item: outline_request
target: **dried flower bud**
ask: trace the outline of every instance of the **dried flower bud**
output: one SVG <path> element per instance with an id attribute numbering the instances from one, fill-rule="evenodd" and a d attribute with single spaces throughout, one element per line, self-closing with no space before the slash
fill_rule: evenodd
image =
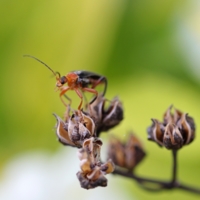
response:
<path id="1" fill-rule="evenodd" d="M 178 149 L 182 147 L 183 145 L 188 144 L 193 141 L 193 140 L 195 136 L 195 126 L 193 118 L 189 117 L 188 114 L 182 112 L 176 109 L 174 109 L 174 113 L 175 114 L 171 113 L 172 106 L 170 106 L 165 113 L 163 119 L 164 117 L 163 123 L 162 123 L 155 119 L 152 119 L 153 124 L 147 129 L 148 135 L 148 139 L 154 141 L 160 145 L 160 146 L 164 146 L 168 149 Z"/>
<path id="2" fill-rule="evenodd" d="M 88 105 L 88 111 L 94 120 L 95 121 L 96 129 L 97 136 L 99 136 L 100 132 L 104 131 L 108 131 L 111 128 L 117 125 L 122 121 L 123 117 L 123 111 L 122 104 L 116 96 L 112 101 L 110 101 L 106 100 L 103 96 L 99 95 L 97 99 L 90 105 Z M 110 102 L 110 103 L 107 109 L 106 107 L 106 102 Z"/>
<path id="3" fill-rule="evenodd" d="M 70 117 L 68 112 L 67 114 L 68 116 L 65 115 L 65 122 L 62 120 L 55 114 L 53 115 L 56 117 L 57 121 L 56 129 L 56 133 L 60 142 L 66 145 L 74 146 L 79 148 L 83 146 L 82 145 L 85 139 L 92 137 L 95 135 L 95 125 L 93 121 L 90 117 L 86 115 L 82 112 L 73 112 L 75 113 L 71 116 Z M 66 111 L 69 112 L 69 110 Z"/>
<path id="4" fill-rule="evenodd" d="M 79 159 L 81 160 L 80 165 L 81 171 L 77 173 L 77 176 L 80 182 L 81 186 L 82 187 L 86 189 L 95 188 L 93 187 L 102 186 L 104 187 L 107 186 L 107 180 L 104 175 L 105 175 L 114 171 L 114 165 L 111 160 L 110 160 L 103 164 L 100 160 L 100 151 L 102 144 L 101 140 L 92 137 L 92 138 L 85 140 L 83 144 L 83 148 L 79 150 L 78 155 Z"/>
<path id="5" fill-rule="evenodd" d="M 137 165 L 141 162 L 145 155 L 146 155 L 140 142 L 136 137 L 135 135 L 131 133 L 129 137 L 129 138 L 125 144 L 121 143 L 121 141 L 115 138 L 111 138 L 108 151 L 108 157 L 112 159 L 115 164 L 117 166 L 125 168 L 129 170 L 133 170 L 136 166 Z"/>

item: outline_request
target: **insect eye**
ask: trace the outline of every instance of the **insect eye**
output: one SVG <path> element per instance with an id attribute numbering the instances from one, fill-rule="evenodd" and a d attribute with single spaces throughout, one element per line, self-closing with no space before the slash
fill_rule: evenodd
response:
<path id="1" fill-rule="evenodd" d="M 67 82 L 67 78 L 64 76 L 60 78 L 60 82 L 61 84 L 65 84 Z"/>

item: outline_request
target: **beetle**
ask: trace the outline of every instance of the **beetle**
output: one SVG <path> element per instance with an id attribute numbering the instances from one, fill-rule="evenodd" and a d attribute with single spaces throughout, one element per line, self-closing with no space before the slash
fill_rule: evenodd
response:
<path id="1" fill-rule="evenodd" d="M 82 92 L 89 92 L 94 94 L 95 95 L 93 99 L 88 103 L 91 104 L 96 100 L 98 96 L 98 91 L 94 89 L 100 84 L 104 84 L 104 87 L 102 95 L 104 96 L 106 92 L 107 86 L 107 80 L 105 76 L 102 76 L 92 72 L 88 71 L 84 71 L 80 70 L 76 71 L 72 71 L 65 75 L 66 76 L 61 76 L 60 73 L 54 71 L 46 64 L 37 58 L 33 56 L 29 55 L 24 55 L 24 57 L 29 57 L 34 59 L 46 66 L 53 74 L 56 78 L 56 86 L 60 92 L 60 96 L 61 100 L 66 107 L 67 105 L 61 96 L 65 96 L 70 102 L 71 104 L 71 99 L 66 96 L 65 93 L 70 90 L 74 90 L 81 100 L 81 101 L 78 107 L 78 110 L 81 110 L 82 105 L 83 101 L 83 96 Z"/>

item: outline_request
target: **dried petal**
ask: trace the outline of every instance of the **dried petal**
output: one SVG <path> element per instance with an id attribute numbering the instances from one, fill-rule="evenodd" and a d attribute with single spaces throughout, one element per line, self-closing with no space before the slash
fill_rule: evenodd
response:
<path id="1" fill-rule="evenodd" d="M 99 186 L 106 187 L 107 185 L 107 179 L 103 176 L 99 176 L 99 178 L 95 180 L 90 180 L 86 177 L 84 173 L 80 172 L 77 173 L 77 178 L 79 179 L 81 187 L 87 189 L 91 189 Z"/>
<path id="2" fill-rule="evenodd" d="M 158 120 L 154 119 L 152 119 L 153 124 L 147 129 L 148 135 L 148 140 L 156 141 L 161 147 L 163 144 L 164 127 Z"/>
<path id="3" fill-rule="evenodd" d="M 69 134 L 67 130 L 68 124 L 61 120 L 60 117 L 58 117 L 55 113 L 54 116 L 55 116 L 57 120 L 56 131 L 56 135 L 57 135 L 59 140 L 62 144 L 71 146 L 75 147 L 76 146 L 71 140 L 69 136 Z"/>
<path id="4" fill-rule="evenodd" d="M 107 162 L 101 165 L 101 171 L 105 172 L 104 173 L 104 174 L 108 174 L 113 172 L 115 168 L 115 166 L 112 160 L 110 158 Z"/>
<path id="5" fill-rule="evenodd" d="M 91 162 L 95 165 L 98 164 L 99 164 L 100 160 L 100 152 L 102 144 L 101 140 L 99 139 L 94 139 L 93 137 L 89 139 L 86 139 L 83 144 L 83 148 L 86 149 L 86 150 L 88 153 L 90 157 Z"/>
<path id="6" fill-rule="evenodd" d="M 91 166 L 91 162 L 87 159 L 83 159 L 82 161 L 81 159 L 80 166 L 80 167 L 83 173 L 90 173 L 92 171 Z"/>
<path id="7" fill-rule="evenodd" d="M 101 95 L 100 94 L 97 98 L 92 104 L 88 105 L 88 112 L 89 112 L 91 117 L 94 119 L 95 123 L 96 124 L 100 123 L 100 122 L 102 119 L 103 112 L 105 101 L 104 97 Z"/>
<path id="8" fill-rule="evenodd" d="M 80 149 L 78 152 L 78 156 L 81 162 L 80 163 L 80 167 L 83 173 L 88 173 L 92 171 L 92 164 L 93 164 L 89 156 L 87 151 L 84 149 Z"/>
<path id="9" fill-rule="evenodd" d="M 183 114 L 177 124 L 181 131 L 183 136 L 184 142 L 184 144 L 188 144 L 193 141 L 193 140 L 195 136 L 195 126 L 194 121 L 190 116 L 189 118 L 188 114 Z"/>
<path id="10" fill-rule="evenodd" d="M 177 109 L 174 108 L 174 114 L 171 113 L 171 111 L 173 107 L 172 104 L 167 110 L 165 113 L 163 119 L 164 117 L 164 121 L 163 124 L 166 125 L 169 123 L 173 123 L 176 124 L 177 122 L 181 117 L 183 113 Z"/>
<path id="11" fill-rule="evenodd" d="M 112 101 L 109 107 L 106 111 L 103 112 L 105 112 L 104 115 L 103 124 L 105 124 L 104 129 L 102 130 L 106 131 L 116 125 L 120 123 L 120 122 L 123 118 L 123 111 L 122 104 L 116 96 Z"/>
<path id="12" fill-rule="evenodd" d="M 146 154 L 143 149 L 141 142 L 138 139 L 134 134 L 130 134 L 129 138 L 125 146 L 125 152 L 126 168 L 131 170 L 142 161 Z"/>
<path id="13" fill-rule="evenodd" d="M 82 113 L 83 120 L 82 124 L 88 129 L 90 135 L 93 136 L 95 135 L 95 126 L 94 122 L 91 117 L 87 116 L 86 115 Z"/>
<path id="14" fill-rule="evenodd" d="M 79 122 L 78 125 L 78 130 L 80 138 L 81 141 L 82 139 L 82 141 L 86 139 L 86 138 L 90 138 L 91 136 L 90 131 L 84 126 L 85 125 Z"/>
<path id="15" fill-rule="evenodd" d="M 77 152 L 78 157 L 80 160 L 87 159 L 88 158 L 88 154 L 86 150 L 87 149 L 82 148 L 78 150 L 80 151 Z"/>
<path id="16" fill-rule="evenodd" d="M 80 136 L 79 131 L 79 127 L 78 120 L 75 120 L 74 116 L 73 118 L 74 114 L 71 118 L 70 120 L 69 118 L 68 127 L 69 136 L 71 140 L 72 141 L 77 144 L 80 145 L 82 145 L 77 141 L 79 141 L 81 137 Z"/>
<path id="17" fill-rule="evenodd" d="M 182 116 L 184 114 L 182 112 L 174 108 L 174 123 L 177 124 L 177 123 Z"/>
<path id="18" fill-rule="evenodd" d="M 165 130 L 165 131 L 163 139 L 163 143 L 166 148 L 171 149 L 178 149 L 182 147 L 183 143 L 183 139 L 181 134 L 178 128 L 173 124 L 168 124 Z"/>
<path id="19" fill-rule="evenodd" d="M 86 175 L 86 177 L 90 180 L 94 181 L 98 179 L 102 176 L 103 176 L 102 171 L 101 173 L 100 167 L 95 167 L 94 170 L 91 171 L 91 172 Z"/>
<path id="20" fill-rule="evenodd" d="M 173 123 L 174 121 L 174 117 L 171 112 L 171 110 L 173 106 L 171 104 L 170 106 L 164 114 L 163 119 L 164 117 L 164 124 Z"/>

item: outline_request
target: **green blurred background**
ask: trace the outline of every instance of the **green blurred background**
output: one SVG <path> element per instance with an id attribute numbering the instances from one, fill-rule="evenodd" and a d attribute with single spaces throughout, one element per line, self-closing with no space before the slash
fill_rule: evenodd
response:
<path id="1" fill-rule="evenodd" d="M 147 157 L 137 169 L 138 174 L 164 179 L 169 179 L 171 175 L 171 152 L 147 140 L 146 128 L 151 124 L 150 118 L 161 118 L 166 109 L 172 104 L 183 112 L 188 112 L 195 120 L 197 127 L 197 136 L 192 144 L 181 149 L 179 153 L 179 168 L 178 175 L 181 181 L 200 187 L 200 167 L 198 126 L 200 125 L 200 110 L 199 105 L 200 91 L 200 72 L 200 5 L 199 1 L 191 0 L 185 1 L 161 0 L 84 0 L 52 1 L 42 0 L 28 1 L 0 0 L 0 79 L 1 83 L 0 114 L 0 179 L 2 185 L 6 180 L 4 173 L 9 163 L 18 156 L 34 152 L 47 152 L 52 156 L 62 149 L 71 153 L 70 149 L 60 145 L 57 141 L 53 128 L 55 124 L 55 120 L 52 114 L 54 112 L 62 116 L 64 112 L 64 107 L 59 98 L 59 94 L 54 91 L 55 85 L 55 80 L 47 69 L 39 63 L 30 58 L 23 58 L 24 53 L 35 56 L 63 75 L 72 70 L 88 70 L 107 76 L 109 83 L 106 97 L 112 99 L 116 94 L 122 100 L 125 112 L 125 118 L 121 124 L 109 132 L 124 138 L 131 129 L 135 132 L 142 141 L 147 152 Z M 114 194 L 120 187 L 125 199 L 167 199 L 171 198 L 186 199 L 199 199 L 199 197 L 183 191 L 169 191 L 158 193 L 152 193 L 142 190 L 132 181 L 119 177 L 109 176 L 113 187 L 108 186 L 105 191 Z M 73 92 L 69 92 L 69 96 L 73 98 L 72 106 L 76 108 L 79 102 L 78 97 Z M 105 190 L 95 189 L 95 195 L 100 196 Z M 107 142 L 108 134 L 102 133 L 102 138 Z M 64 178 L 71 171 L 66 169 L 63 174 Z M 74 188 L 75 191 L 81 191 L 81 188 Z M 73 150 L 74 158 L 77 153 Z M 0 189 L 0 192 L 5 193 L 6 191 Z M 74 179 L 78 181 L 74 173 Z"/>

